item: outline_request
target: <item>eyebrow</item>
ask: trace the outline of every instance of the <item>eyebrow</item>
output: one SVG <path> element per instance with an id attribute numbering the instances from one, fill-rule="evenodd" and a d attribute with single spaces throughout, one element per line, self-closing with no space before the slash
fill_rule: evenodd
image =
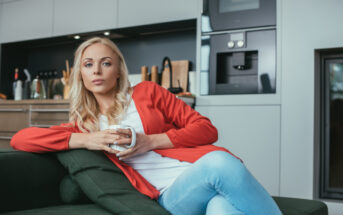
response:
<path id="1" fill-rule="evenodd" d="M 111 57 L 107 56 L 105 57 L 103 57 L 100 59 L 101 61 L 107 59 L 107 58 L 112 59 Z M 81 61 L 93 60 L 93 58 L 85 58 Z"/>

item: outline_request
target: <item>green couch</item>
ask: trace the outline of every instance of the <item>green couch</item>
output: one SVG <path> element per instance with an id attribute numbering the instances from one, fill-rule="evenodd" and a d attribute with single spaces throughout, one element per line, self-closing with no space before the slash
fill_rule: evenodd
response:
<path id="1" fill-rule="evenodd" d="M 61 154 L 57 156 L 55 153 L 40 154 L 29 153 L 11 150 L 0 150 L 0 170 L 1 174 L 0 181 L 0 214 L 15 215 L 35 215 L 39 214 L 50 215 L 64 214 L 63 215 L 93 214 L 98 215 L 121 214 L 167 214 L 169 213 L 160 208 L 156 202 L 138 193 L 132 188 L 128 188 L 121 193 L 120 186 L 126 187 L 130 185 L 120 176 L 121 182 L 110 184 L 118 184 L 114 191 L 120 194 L 114 195 L 110 193 L 104 194 L 94 190 L 87 183 L 82 185 L 82 180 L 85 181 L 83 174 L 88 177 L 93 175 L 89 171 L 93 168 L 89 164 L 94 162 L 83 163 L 83 169 L 86 169 L 86 174 L 79 169 L 75 168 L 75 163 L 68 166 L 64 163 L 64 167 L 61 163 L 71 161 L 69 156 Z M 319 201 L 278 197 L 274 198 L 284 215 L 290 214 L 328 215 L 327 205 Z M 112 174 L 110 168 L 105 165 L 95 170 L 94 175 Z M 121 204 L 128 204 L 129 210 L 121 207 Z M 106 188 L 106 179 L 104 190 L 113 188 Z M 88 193 L 89 198 L 83 193 Z M 99 193 L 95 195 L 92 193 Z"/>

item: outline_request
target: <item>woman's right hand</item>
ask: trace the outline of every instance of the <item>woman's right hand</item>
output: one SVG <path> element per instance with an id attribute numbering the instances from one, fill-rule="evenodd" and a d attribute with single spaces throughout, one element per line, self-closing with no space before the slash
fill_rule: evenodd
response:
<path id="1" fill-rule="evenodd" d="M 89 133 L 73 133 L 70 138 L 69 143 L 69 149 L 85 148 L 89 150 L 101 150 L 106 151 L 110 153 L 117 153 L 120 151 L 115 150 L 110 147 L 109 148 L 109 144 L 112 144 L 117 141 L 120 137 L 120 135 L 114 130 L 109 129 L 107 130 L 100 131 Z"/>

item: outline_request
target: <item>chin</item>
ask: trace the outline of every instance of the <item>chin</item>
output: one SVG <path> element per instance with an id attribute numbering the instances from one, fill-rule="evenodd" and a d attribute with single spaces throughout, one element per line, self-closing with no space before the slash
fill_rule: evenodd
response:
<path id="1" fill-rule="evenodd" d="M 103 89 L 105 88 L 101 89 L 97 88 L 95 89 L 91 89 L 90 92 L 92 92 L 94 94 L 98 94 L 103 95 L 110 94 L 115 90 L 111 89 Z"/>

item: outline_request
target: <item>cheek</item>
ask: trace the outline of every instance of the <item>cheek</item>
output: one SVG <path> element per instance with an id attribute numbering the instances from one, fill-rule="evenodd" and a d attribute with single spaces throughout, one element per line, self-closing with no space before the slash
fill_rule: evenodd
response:
<path id="1" fill-rule="evenodd" d="M 86 88 L 87 89 L 89 90 L 90 84 L 91 81 L 86 72 L 85 72 L 81 70 L 81 77 L 83 84 Z"/>
<path id="2" fill-rule="evenodd" d="M 110 68 L 109 69 L 107 73 L 109 75 L 107 76 L 108 78 L 117 80 L 120 76 L 120 72 L 118 68 L 112 68 L 114 67 Z"/>

